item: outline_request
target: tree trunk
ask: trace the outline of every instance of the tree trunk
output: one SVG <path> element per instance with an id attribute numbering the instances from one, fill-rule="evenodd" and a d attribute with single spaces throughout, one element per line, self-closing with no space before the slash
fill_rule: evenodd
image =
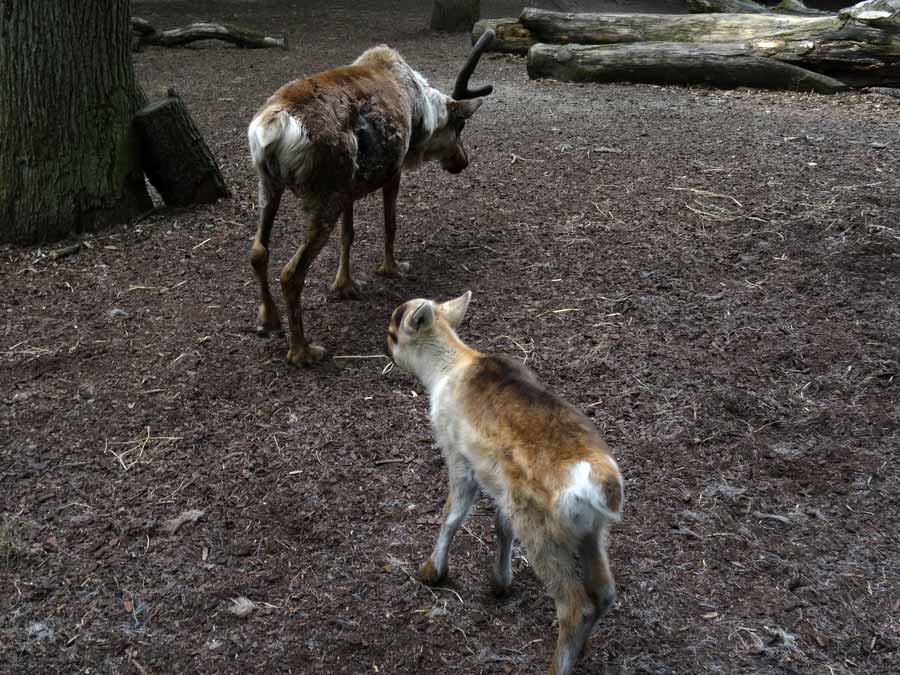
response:
<path id="1" fill-rule="evenodd" d="M 486 46 L 486 51 L 508 53 L 524 55 L 536 41 L 528 30 L 526 29 L 514 18 L 502 18 L 500 19 L 484 19 L 477 22 L 474 26 L 471 33 L 471 39 L 473 46 L 486 30 L 491 29 L 495 30 L 495 38 Z"/>
<path id="2" fill-rule="evenodd" d="M 832 78 L 772 59 L 755 55 L 747 45 L 742 43 L 670 43 L 657 42 L 610 45 L 559 45 L 537 44 L 528 52 L 528 75 L 533 78 L 550 78 L 567 81 L 613 82 L 626 81 L 646 83 L 709 85 L 728 88 L 743 86 L 760 88 L 811 91 L 830 94 L 848 89 L 845 84 Z"/>
<path id="3" fill-rule="evenodd" d="M 430 25 L 432 30 L 451 32 L 468 32 L 480 17 L 480 0 L 434 0 L 432 10 Z"/>
<path id="4" fill-rule="evenodd" d="M 171 96 L 151 103 L 138 112 L 135 118 L 135 125 L 141 139 L 146 173 L 150 181 L 168 206 L 184 206 L 194 203 L 209 203 L 230 195 L 224 179 L 214 158 L 192 120 L 181 98 L 176 95 Z"/>
<path id="5" fill-rule="evenodd" d="M 81 0 L 77 3 L 54 0 L 0 0 L 0 227 L 0 241 L 31 242 L 54 239 L 107 223 L 122 222 L 152 207 L 139 166 L 131 123 L 137 97 L 130 51 L 131 34 L 129 0 Z"/>
<path id="6" fill-rule="evenodd" d="M 548 43 L 615 44 L 639 42 L 726 43 L 747 42 L 748 54 L 773 59 L 837 78 L 852 86 L 893 86 L 900 82 L 900 30 L 895 30 L 892 16 L 888 11 L 821 16 L 791 16 L 779 14 L 691 14 L 687 15 L 567 14 L 525 9 L 519 20 L 539 41 Z M 900 0 L 877 0 L 883 3 L 900 7 Z"/>

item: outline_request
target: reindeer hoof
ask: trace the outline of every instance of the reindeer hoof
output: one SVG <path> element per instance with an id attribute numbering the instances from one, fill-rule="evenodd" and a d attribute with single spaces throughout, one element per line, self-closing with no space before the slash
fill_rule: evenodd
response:
<path id="1" fill-rule="evenodd" d="M 425 562 L 420 571 L 420 578 L 423 583 L 430 586 L 438 585 L 440 583 L 447 577 L 447 571 L 446 569 L 442 572 L 436 569 L 431 560 L 430 559 Z"/>
<path id="2" fill-rule="evenodd" d="M 280 321 L 275 320 L 273 321 L 264 321 L 257 324 L 256 331 L 257 335 L 261 337 L 267 337 L 273 333 L 283 333 Z"/>
<path id="3" fill-rule="evenodd" d="M 338 285 L 337 283 L 333 284 L 332 283 L 330 296 L 338 300 L 357 300 L 362 299 L 363 294 L 359 286 L 350 279 L 346 283 Z"/>
<path id="4" fill-rule="evenodd" d="M 281 332 L 282 328 L 280 319 L 276 310 L 269 311 L 264 303 L 259 306 L 256 331 L 259 336 L 266 337 L 275 332 Z"/>
<path id="5" fill-rule="evenodd" d="M 376 268 L 375 273 L 382 276 L 391 277 L 399 277 L 409 272 L 410 268 L 410 263 L 407 262 L 395 263 L 391 265 L 383 262 Z"/>
<path id="6" fill-rule="evenodd" d="M 501 580 L 496 577 L 492 577 L 490 585 L 491 592 L 495 597 L 500 598 L 506 597 L 510 593 L 512 584 L 511 585 L 511 580 Z"/>
<path id="7" fill-rule="evenodd" d="M 316 364 L 322 361 L 326 355 L 326 350 L 320 346 L 312 345 L 308 345 L 304 350 L 298 350 L 290 349 L 287 356 L 288 363 L 300 367 L 308 367 Z"/>

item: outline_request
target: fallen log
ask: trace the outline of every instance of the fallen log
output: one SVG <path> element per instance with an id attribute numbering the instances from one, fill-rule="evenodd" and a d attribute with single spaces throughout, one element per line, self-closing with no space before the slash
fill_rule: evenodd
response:
<path id="1" fill-rule="evenodd" d="M 728 42 L 767 37 L 794 37 L 804 39 L 838 27 L 842 23 L 836 16 L 820 17 L 805 17 L 770 14 L 696 14 L 676 15 L 640 14 L 562 13 L 526 8 L 520 16 L 520 22 L 539 42 L 557 44 L 575 43 L 584 44 L 610 44 L 647 41 L 702 42 Z"/>
<path id="2" fill-rule="evenodd" d="M 495 37 L 487 44 L 486 51 L 525 55 L 530 47 L 537 42 L 528 30 L 515 18 L 501 18 L 499 19 L 486 19 L 478 21 L 473 27 L 471 37 L 473 46 L 486 30 L 491 29 L 495 30 Z"/>
<path id="3" fill-rule="evenodd" d="M 770 9 L 752 0 L 687 0 L 687 5 L 689 13 L 767 13 Z"/>
<path id="4" fill-rule="evenodd" d="M 801 15 L 831 15 L 831 13 L 807 7 L 801 0 L 782 0 L 777 5 L 769 7 L 750 0 L 686 0 L 689 13 L 777 13 Z"/>
<path id="5" fill-rule="evenodd" d="M 174 206 L 213 202 L 230 194 L 217 163 L 200 133 L 193 122 L 181 98 L 171 90 L 168 97 L 150 103 L 136 113 L 134 123 L 140 140 L 144 172 L 167 205 Z"/>
<path id="6" fill-rule="evenodd" d="M 245 48 L 288 48 L 286 37 L 275 37 L 263 35 L 250 30 L 227 24 L 208 22 L 193 23 L 186 26 L 160 31 L 147 21 L 137 17 L 132 17 L 132 31 L 135 43 L 138 48 L 147 45 L 169 47 L 180 46 L 202 40 L 219 40 Z"/>
<path id="7" fill-rule="evenodd" d="M 689 43 L 655 42 L 608 45 L 561 45 L 537 44 L 529 50 L 527 60 L 528 75 L 533 79 L 546 78 L 577 82 L 601 82 L 605 83 L 626 81 L 642 83 L 699 85 L 731 88 L 743 86 L 770 89 L 783 89 L 831 94 L 848 89 L 844 82 L 781 61 L 757 55 L 744 43 Z"/>
<path id="8" fill-rule="evenodd" d="M 841 19 L 858 21 L 893 34 L 900 34 L 900 0 L 867 0 L 841 10 L 838 14 Z"/>
<path id="9" fill-rule="evenodd" d="M 531 9 L 523 10 L 519 22 L 542 43 L 620 44 L 636 42 L 703 43 L 748 43 L 748 54 L 777 60 L 840 79 L 853 86 L 890 86 L 900 83 L 900 23 L 895 33 L 893 20 L 900 22 L 900 0 L 873 0 L 898 9 L 896 16 L 885 9 L 826 16 L 793 16 L 777 14 L 698 14 L 678 15 L 562 13 Z"/>

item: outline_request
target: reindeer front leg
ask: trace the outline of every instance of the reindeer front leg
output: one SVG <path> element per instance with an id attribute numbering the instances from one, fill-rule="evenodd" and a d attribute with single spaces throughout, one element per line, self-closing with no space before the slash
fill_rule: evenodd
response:
<path id="1" fill-rule="evenodd" d="M 449 493 L 443 509 L 441 528 L 431 556 L 424 564 L 421 571 L 422 582 L 431 585 L 435 585 L 445 578 L 448 570 L 448 551 L 453 538 L 467 516 L 478 490 L 478 484 L 471 469 L 461 456 L 448 456 L 447 461 L 449 476 Z"/>
<path id="2" fill-rule="evenodd" d="M 306 340 L 303 327 L 301 298 L 306 276 L 311 265 L 326 243 L 335 225 L 340 210 L 325 206 L 307 212 L 308 221 L 306 241 L 281 271 L 280 280 L 286 303 L 290 334 L 288 361 L 296 366 L 309 366 L 322 360 L 326 354 L 324 348 L 309 344 Z"/>
<path id="3" fill-rule="evenodd" d="M 409 270 L 409 263 L 397 263 L 394 256 L 394 250 L 396 227 L 396 202 L 398 196 L 401 176 L 399 171 L 383 188 L 384 234 L 384 259 L 380 266 L 376 269 L 376 273 L 385 276 L 397 276 Z"/>
<path id="4" fill-rule="evenodd" d="M 352 279 L 350 273 L 350 253 L 355 234 L 353 216 L 353 204 L 352 200 L 345 204 L 342 212 L 341 231 L 341 249 L 339 266 L 335 280 L 331 287 L 337 297 L 341 299 L 361 299 L 360 289 Z"/>

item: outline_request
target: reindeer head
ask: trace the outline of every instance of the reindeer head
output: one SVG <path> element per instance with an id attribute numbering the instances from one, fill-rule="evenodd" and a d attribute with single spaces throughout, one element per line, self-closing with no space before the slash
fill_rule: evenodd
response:
<path id="1" fill-rule="evenodd" d="M 415 299 L 398 306 L 392 314 L 388 329 L 386 352 L 398 367 L 424 380 L 428 380 L 428 374 L 445 365 L 444 361 L 453 349 L 453 343 L 460 344 L 454 332 L 463 320 L 471 298 L 471 290 L 457 298 L 441 303 L 425 299 Z"/>
<path id="2" fill-rule="evenodd" d="M 483 102 L 483 98 L 493 91 L 493 85 L 487 85 L 473 89 L 469 89 L 469 80 L 477 65 L 483 52 L 496 33 L 490 29 L 483 33 L 473 48 L 458 76 L 451 97 L 443 97 L 443 103 L 446 107 L 445 124 L 434 131 L 425 148 L 424 159 L 439 161 L 443 169 L 452 174 L 458 174 L 468 166 L 468 157 L 461 139 L 461 133 L 467 120 L 476 112 Z"/>

